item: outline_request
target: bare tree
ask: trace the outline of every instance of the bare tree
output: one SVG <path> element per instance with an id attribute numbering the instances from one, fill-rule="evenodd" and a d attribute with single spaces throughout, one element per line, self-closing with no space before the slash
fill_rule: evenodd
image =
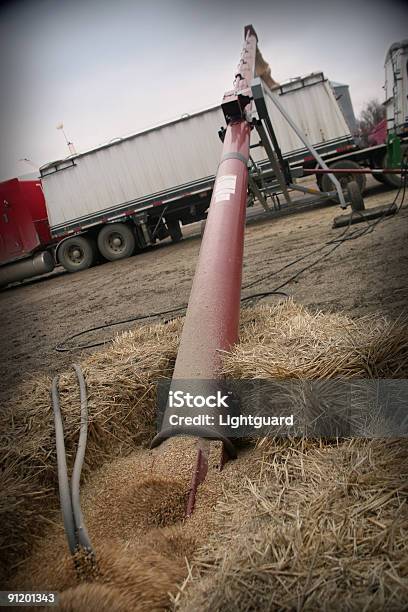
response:
<path id="1" fill-rule="evenodd" d="M 363 145 L 368 145 L 368 135 L 375 126 L 385 118 L 385 107 L 377 99 L 373 99 L 368 101 L 360 114 L 358 124 L 360 136 Z"/>

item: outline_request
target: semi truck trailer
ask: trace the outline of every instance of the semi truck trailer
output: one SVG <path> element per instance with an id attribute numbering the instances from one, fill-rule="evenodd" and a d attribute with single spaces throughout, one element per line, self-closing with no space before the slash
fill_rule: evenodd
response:
<path id="1" fill-rule="evenodd" d="M 225 117 L 219 105 L 108 143 L 42 166 L 40 170 L 52 237 L 58 241 L 55 251 L 56 260 L 71 272 L 89 268 L 99 257 L 111 261 L 130 256 L 136 251 L 169 237 L 175 242 L 182 238 L 182 226 L 204 219 L 209 205 L 222 144 L 219 134 L 225 128 Z M 353 139 L 328 81 L 321 72 L 295 79 L 279 87 L 278 95 L 283 105 L 322 155 L 331 156 L 353 145 Z M 283 157 L 288 165 L 301 164 L 305 155 L 305 148 L 295 133 L 289 130 L 280 113 L 270 103 L 268 110 Z M 252 159 L 255 167 L 265 170 L 269 163 L 265 151 L 257 145 L 257 136 L 254 129 Z M 256 182 L 262 180 L 257 172 L 253 175 Z"/>

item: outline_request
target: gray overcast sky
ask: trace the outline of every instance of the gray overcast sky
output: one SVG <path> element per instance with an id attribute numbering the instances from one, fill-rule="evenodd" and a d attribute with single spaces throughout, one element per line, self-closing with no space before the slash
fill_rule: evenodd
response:
<path id="1" fill-rule="evenodd" d="M 66 131 L 79 151 L 109 140 L 217 103 L 231 86 L 234 71 L 239 59 L 245 24 L 252 23 L 258 32 L 260 50 L 271 65 L 273 77 L 278 81 L 321 70 L 331 79 L 349 84 L 356 113 L 360 111 L 364 102 L 374 97 L 383 101 L 384 57 L 390 44 L 408 36 L 408 7 L 400 1 L 344 0 L 337 2 L 311 0 L 300 2 L 289 0 L 234 0 L 142 0 L 16 0 L 0 3 L 0 67 L 1 87 L 0 120 L 1 145 L 0 158 L 0 180 L 30 172 L 30 165 L 17 160 L 26 157 L 39 164 L 66 156 L 67 150 L 62 134 L 55 126 L 63 120 Z"/>

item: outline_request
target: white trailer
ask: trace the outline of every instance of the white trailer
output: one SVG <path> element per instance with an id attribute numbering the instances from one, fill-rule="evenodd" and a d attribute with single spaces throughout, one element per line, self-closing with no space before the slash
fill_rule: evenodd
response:
<path id="1" fill-rule="evenodd" d="M 400 136 L 406 136 L 408 132 L 408 38 L 402 41 L 394 43 L 388 50 L 385 60 L 385 102 L 387 125 L 387 129 Z"/>
<path id="2" fill-rule="evenodd" d="M 68 271 L 75 271 L 89 267 L 100 255 L 109 260 L 121 259 L 130 255 L 137 249 L 169 236 L 176 241 L 182 237 L 180 226 L 205 218 L 210 199 L 221 148 L 219 132 L 225 125 L 223 110 L 217 106 L 194 114 L 111 142 L 61 160 L 44 165 L 40 170 L 52 235 L 61 239 L 56 254 L 59 261 Z M 294 79 L 279 87 L 277 93 L 282 104 L 320 154 L 327 156 L 354 146 L 350 131 L 335 98 L 332 88 L 322 73 L 315 73 L 303 78 Z M 301 163 L 307 152 L 301 140 L 288 126 L 275 106 L 266 101 L 268 111 L 283 158 L 289 164 Z M 253 130 L 253 161 L 265 168 L 269 163 L 265 150 L 257 145 L 259 138 Z"/>

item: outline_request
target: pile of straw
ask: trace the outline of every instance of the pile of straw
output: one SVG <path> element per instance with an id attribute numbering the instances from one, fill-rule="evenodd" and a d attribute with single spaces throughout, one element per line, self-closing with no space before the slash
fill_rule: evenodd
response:
<path id="1" fill-rule="evenodd" d="M 225 356 L 223 373 L 230 378 L 313 379 L 329 379 L 338 377 L 385 378 L 408 378 L 408 322 L 404 320 L 391 322 L 385 317 L 373 315 L 352 319 L 344 315 L 335 313 L 312 312 L 288 299 L 278 305 L 245 310 L 242 315 L 240 342 L 231 353 Z"/>
<path id="2" fill-rule="evenodd" d="M 189 579 L 175 600 L 179 611 L 270 610 L 404 610 L 408 599 L 408 444 L 404 441 L 369 441 L 354 440 L 331 446 L 300 442 L 268 441 L 260 463 L 257 476 L 250 479 L 238 494 L 231 494 L 215 509 L 220 526 L 195 556 Z"/>
<path id="3" fill-rule="evenodd" d="M 97 466 L 108 456 L 125 454 L 138 445 L 145 443 L 154 435 L 156 407 L 155 384 L 159 378 L 171 376 L 178 345 L 181 321 L 177 320 L 168 324 L 140 327 L 117 338 L 110 348 L 86 358 L 82 361 L 82 368 L 87 382 L 89 419 L 88 444 L 85 469 Z M 53 416 L 50 401 L 51 378 L 43 376 L 32 380 L 18 389 L 15 400 L 1 417 L 2 445 L 7 451 L 7 458 L 16 458 L 28 466 L 35 465 L 43 480 L 51 484 L 56 482 L 54 433 Z M 61 405 L 64 417 L 64 432 L 67 455 L 72 458 L 75 451 L 79 428 L 79 392 L 73 368 L 60 376 Z"/>
<path id="4" fill-rule="evenodd" d="M 45 499 L 50 495 L 50 490 L 44 487 L 36 477 L 33 469 L 25 471 L 17 461 L 5 461 L 0 468 L 0 549 L 0 585 L 8 574 L 11 566 L 18 562 L 31 547 L 33 543 L 41 534 L 48 521 L 47 515 L 48 511 L 44 503 Z"/>
<path id="5" fill-rule="evenodd" d="M 81 364 L 87 381 L 89 417 L 88 441 L 84 469 L 84 476 L 112 457 L 129 454 L 137 446 L 147 444 L 155 433 L 156 403 L 155 384 L 158 378 L 172 375 L 182 321 L 177 320 L 165 325 L 144 326 L 122 335 L 106 350 L 85 358 Z M 16 390 L 14 400 L 1 411 L 0 420 L 2 466 L 0 470 L 0 487 L 2 491 L 0 506 L 0 542 L 2 552 L 0 566 L 3 580 L 17 561 L 29 551 L 31 539 L 37 532 L 41 533 L 51 516 L 58 509 L 56 458 L 54 424 L 50 398 L 51 378 L 41 376 L 28 381 Z M 72 467 L 80 426 L 79 391 L 73 368 L 60 376 L 60 389 L 68 467 Z M 36 499 L 43 511 L 38 510 Z"/>
<path id="6" fill-rule="evenodd" d="M 90 422 L 82 497 L 85 520 L 98 557 L 98 575 L 79 587 L 67 549 L 58 508 L 53 422 L 49 396 L 50 380 L 45 378 L 27 383 L 16 395 L 0 425 L 7 434 L 2 442 L 6 469 L 1 475 L 5 500 L 0 507 L 0 534 L 6 555 L 13 548 L 12 565 L 20 564 L 8 582 L 14 588 L 54 588 L 63 593 L 61 610 L 97 609 L 101 600 L 110 601 L 106 589 L 121 600 L 110 609 L 130 610 L 165 609 L 172 597 L 181 609 L 271 609 L 272 593 L 276 606 L 317 608 L 317 601 L 335 602 L 338 596 L 359 610 L 360 602 L 399 604 L 407 586 L 406 545 L 407 516 L 402 502 L 406 493 L 406 442 L 345 442 L 334 445 L 291 440 L 270 440 L 241 449 L 239 459 L 217 472 L 218 453 L 214 453 L 207 481 L 199 488 L 195 516 L 184 523 L 183 512 L 196 450 L 191 440 L 172 440 L 159 450 L 150 451 L 145 447 L 155 432 L 155 380 L 171 376 L 183 321 L 177 320 L 163 325 L 143 326 L 119 336 L 109 348 L 84 359 L 82 365 L 88 385 Z M 242 313 L 240 344 L 224 357 L 224 374 L 232 378 L 266 378 L 408 377 L 408 324 L 403 321 L 392 323 L 381 317 L 371 316 L 353 320 L 343 315 L 312 313 L 289 300 L 276 306 L 253 307 Z M 61 400 L 68 451 L 72 458 L 79 432 L 79 396 L 73 370 L 61 376 Z M 18 510 L 19 523 L 8 533 L 15 517 Z M 363 578 L 370 565 L 369 579 Z M 37 516 L 33 528 L 33 507 Z"/>

